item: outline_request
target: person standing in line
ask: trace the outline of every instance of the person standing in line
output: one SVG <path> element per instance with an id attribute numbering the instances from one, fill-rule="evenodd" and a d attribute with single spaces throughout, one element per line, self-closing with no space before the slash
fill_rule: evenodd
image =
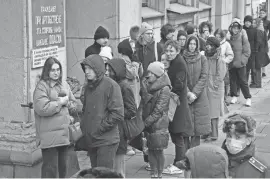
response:
<path id="1" fill-rule="evenodd" d="M 224 95 L 221 95 L 221 116 L 223 116 L 224 115 L 226 111 L 223 109 L 226 109 L 226 107 L 224 104 L 225 101 L 226 105 L 229 105 L 229 103 L 227 100 L 227 98 L 229 94 L 230 81 L 229 76 L 229 71 L 228 67 L 234 57 L 234 54 L 232 50 L 231 46 L 227 40 L 226 35 L 228 32 L 229 31 L 218 29 L 217 29 L 214 34 L 216 38 L 220 41 L 221 53 L 221 58 L 223 62 L 226 66 L 226 73 L 224 79 Z"/>
<path id="2" fill-rule="evenodd" d="M 206 21 L 202 22 L 199 26 L 199 32 L 202 38 L 206 41 L 208 37 L 212 34 L 213 27 L 212 23 L 208 21 Z"/>
<path id="3" fill-rule="evenodd" d="M 254 83 L 250 88 L 261 88 L 262 86 L 262 80 L 261 69 L 269 64 L 270 60 L 268 54 L 268 48 L 267 35 L 263 26 L 263 21 L 259 18 L 257 18 L 256 21 L 256 26 L 255 28 L 257 29 L 258 47 L 258 52 L 256 53 L 256 57 L 254 62 L 252 63 L 252 67 Z"/>
<path id="4" fill-rule="evenodd" d="M 177 36 L 177 41 L 179 41 L 181 47 L 180 54 L 180 55 L 184 55 L 183 54 L 185 48 L 185 44 L 187 39 L 187 33 L 183 30 L 179 30 Z"/>
<path id="5" fill-rule="evenodd" d="M 134 95 L 131 87 L 129 84 L 128 80 L 126 78 L 126 62 L 122 59 L 113 58 L 112 60 L 108 61 L 107 65 L 106 66 L 110 79 L 111 78 L 118 83 L 121 89 L 122 97 L 123 97 L 124 111 L 124 120 L 130 120 L 135 117 L 136 117 L 137 107 L 135 101 Z M 121 173 L 124 178 L 125 176 L 125 155 L 127 152 L 127 141 L 124 133 L 123 124 L 121 121 L 118 125 L 119 130 L 120 134 L 120 141 L 116 154 L 116 156 L 114 164 L 114 168 L 116 172 Z"/>
<path id="6" fill-rule="evenodd" d="M 194 135 L 194 130 L 190 110 L 188 104 L 187 93 L 187 89 L 188 71 L 186 63 L 182 56 L 180 54 L 180 44 L 176 41 L 168 40 L 165 45 L 165 53 L 170 63 L 170 67 L 169 67 L 167 72 L 171 82 L 172 86 L 172 92 L 178 95 L 180 102 L 180 106 L 177 106 L 174 116 L 173 121 L 169 123 L 169 130 L 171 139 L 175 146 L 175 158 L 173 164 L 168 165 L 164 170 L 163 173 L 168 174 L 179 174 L 183 171 L 175 166 L 175 163 L 183 159 L 186 152 L 189 147 L 189 142 L 190 144 L 189 138 Z"/>
<path id="7" fill-rule="evenodd" d="M 254 74 L 255 72 L 253 67 L 255 63 L 257 55 L 258 50 L 258 46 L 259 42 L 258 40 L 257 29 L 252 26 L 252 22 L 253 20 L 252 16 L 249 15 L 244 18 L 244 24 L 243 28 L 247 33 L 250 46 L 251 52 L 251 54 L 248 60 L 247 67 L 247 83 L 249 80 L 249 76 L 251 71 L 251 81 L 250 88 L 252 88 L 255 86 L 256 86 L 254 78 Z"/>
<path id="8" fill-rule="evenodd" d="M 116 151 L 117 151 L 120 140 L 118 124 L 124 120 L 124 109 L 123 100 L 120 87 L 114 80 L 105 76 L 105 65 L 103 59 L 98 55 L 94 54 L 89 56 L 82 61 L 81 65 L 83 70 L 87 78 L 87 85 L 84 93 L 85 99 L 83 105 L 83 115 L 80 126 L 85 139 L 85 145 L 88 149 L 88 153 L 90 157 L 91 167 L 104 167 L 112 169 L 115 161 Z"/>
<path id="9" fill-rule="evenodd" d="M 165 72 L 163 63 L 157 61 L 149 64 L 147 71 L 146 79 L 142 83 L 142 88 L 145 88 L 144 93 L 142 93 L 142 118 L 144 121 L 146 129 L 145 128 L 147 142 L 149 161 L 151 169 L 151 178 L 162 178 L 162 174 L 165 162 L 165 156 L 163 150 L 167 148 L 169 139 L 168 128 L 169 121 L 168 116 L 169 104 L 171 87 L 170 80 Z"/>
<path id="10" fill-rule="evenodd" d="M 50 56 L 45 62 L 40 79 L 36 86 L 33 96 L 33 103 L 35 119 L 36 132 L 36 136 L 37 146 L 41 148 L 43 163 L 41 169 L 41 178 L 65 178 L 68 171 L 68 165 L 67 161 L 68 157 L 68 146 L 70 145 L 69 134 L 69 129 L 68 127 L 71 122 L 71 116 L 69 115 L 69 111 L 76 111 L 76 100 L 67 82 L 62 80 L 62 76 L 63 72 L 61 63 L 56 59 Z"/>
<path id="11" fill-rule="evenodd" d="M 242 27 L 241 23 L 239 19 L 235 18 L 229 28 L 229 30 L 232 36 L 229 42 L 231 45 L 232 49 L 234 53 L 234 57 L 233 61 L 229 64 L 230 82 L 230 89 L 232 100 L 231 99 L 231 104 L 235 104 L 236 103 L 238 99 L 237 98 L 238 94 L 237 93 L 238 86 L 240 86 L 241 90 L 246 101 L 245 105 L 249 107 L 251 106 L 251 97 L 247 80 L 246 75 L 246 65 L 250 56 L 251 53 L 250 46 L 245 30 L 242 29 Z"/>
<path id="12" fill-rule="evenodd" d="M 270 38 L 270 21 L 268 19 L 267 15 L 267 11 L 264 9 L 260 9 L 259 19 L 260 17 L 263 21 L 263 24 L 265 31 L 268 36 L 267 40 L 269 40 Z M 266 73 L 265 68 L 264 66 L 262 69 L 262 77 L 266 77 Z"/>
<path id="13" fill-rule="evenodd" d="M 194 136 L 191 136 L 190 147 L 194 147 L 200 145 L 200 136 L 209 134 L 211 131 L 211 123 L 209 113 L 210 109 L 209 108 L 209 102 L 207 96 L 206 90 L 208 78 L 208 64 L 207 60 L 205 56 L 200 54 L 199 39 L 193 35 L 188 38 L 183 56 L 187 64 L 188 74 L 187 87 L 188 93 L 187 91 L 187 96 L 190 109 L 192 118 L 192 122 L 194 125 Z"/>
<path id="14" fill-rule="evenodd" d="M 199 31 L 198 27 L 192 24 L 188 24 L 186 27 L 186 31 L 188 36 L 191 35 L 192 35 L 196 36 L 199 40 L 200 46 L 199 44 L 200 48 L 199 51 L 203 53 L 204 53 L 205 50 L 206 40 L 205 40 L 201 37 L 199 35 Z"/>
<path id="15" fill-rule="evenodd" d="M 256 129 L 256 120 L 251 117 L 244 114 L 236 113 L 229 116 L 224 122 L 223 127 L 223 131 L 226 135 L 226 138 L 223 143 L 222 147 L 226 152 L 228 156 L 229 162 L 229 174 L 230 178 L 270 178 L 270 170 L 269 161 L 264 161 L 263 158 L 259 157 L 256 152 L 256 147 L 254 142 L 254 138 Z"/>
<path id="16" fill-rule="evenodd" d="M 211 127 L 212 131 L 207 139 L 216 140 L 218 139 L 218 126 L 219 118 L 221 115 L 221 110 L 225 110 L 220 108 L 225 106 L 221 106 L 221 99 L 224 99 L 224 95 L 223 97 L 224 91 L 224 80 L 226 69 L 226 64 L 222 61 L 220 44 L 219 40 L 215 37 L 209 37 L 206 42 L 206 50 L 205 54 L 208 61 L 208 77 L 207 94 L 209 102 L 210 115 L 211 123 Z"/>
<path id="17" fill-rule="evenodd" d="M 174 40 L 174 36 L 175 30 L 172 25 L 167 23 L 168 24 L 166 24 L 162 26 L 160 31 L 161 39 L 159 43 L 157 43 L 158 59 L 158 61 L 161 61 L 161 56 L 164 51 L 164 47 L 166 42 L 169 40 Z"/>

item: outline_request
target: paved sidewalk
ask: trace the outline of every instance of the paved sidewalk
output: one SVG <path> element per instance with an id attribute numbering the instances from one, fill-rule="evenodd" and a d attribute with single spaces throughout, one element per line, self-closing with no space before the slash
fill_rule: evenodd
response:
<path id="1" fill-rule="evenodd" d="M 242 112 L 251 116 L 255 118 L 257 122 L 256 137 L 255 141 L 257 148 L 258 155 L 262 156 L 266 161 L 270 161 L 270 125 L 269 127 L 270 121 L 270 77 L 265 77 L 267 78 L 263 78 L 263 88 L 259 89 L 251 89 L 252 99 L 252 107 L 244 107 L 245 99 L 241 95 L 237 104 L 231 105 L 229 106 L 230 114 L 237 112 Z M 149 177 L 149 172 L 145 170 L 145 162 L 144 164 L 142 153 L 138 153 L 131 157 L 126 155 L 126 178 L 145 178 Z M 85 152 L 79 152 L 77 153 L 81 169 L 90 167 L 90 160 L 88 156 L 87 156 Z M 170 141 L 168 149 L 165 150 L 166 161 L 166 165 L 172 163 L 174 158 L 174 146 Z M 219 140 L 210 143 L 221 146 L 221 145 L 225 138 L 225 136 L 222 132 L 222 128 L 223 120 L 226 116 L 224 118 L 220 119 L 219 124 Z M 164 175 L 163 178 L 184 178 L 183 174 L 178 175 Z M 270 74 L 270 68 L 268 68 L 268 74 Z"/>

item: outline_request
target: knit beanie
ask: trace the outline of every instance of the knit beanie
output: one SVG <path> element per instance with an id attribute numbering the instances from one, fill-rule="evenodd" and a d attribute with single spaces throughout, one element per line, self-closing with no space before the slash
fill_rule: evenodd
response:
<path id="1" fill-rule="evenodd" d="M 245 15 L 244 22 L 246 22 L 247 21 L 252 23 L 253 19 L 252 16 L 248 15 L 246 17 Z"/>
<path id="2" fill-rule="evenodd" d="M 118 53 L 128 56 L 130 59 L 131 61 L 132 57 L 133 51 L 131 47 L 128 39 L 126 40 L 124 40 L 118 44 Z"/>
<path id="3" fill-rule="evenodd" d="M 216 37 L 210 36 L 212 37 L 208 37 L 206 43 L 207 44 L 208 44 L 215 47 L 216 48 L 220 47 L 220 43 L 218 39 Z"/>
<path id="4" fill-rule="evenodd" d="M 179 30 L 177 36 L 177 40 L 180 36 L 184 36 L 187 37 L 187 35 L 186 31 L 182 30 Z"/>
<path id="5" fill-rule="evenodd" d="M 149 71 L 153 73 L 154 74 L 159 77 L 163 75 L 165 72 L 165 68 L 163 63 L 156 61 L 151 63 L 150 63 L 147 69 L 147 71 Z"/>
<path id="6" fill-rule="evenodd" d="M 191 24 L 188 24 L 186 27 L 187 36 L 188 35 L 190 35 L 194 33 L 194 30 L 195 26 Z"/>
<path id="7" fill-rule="evenodd" d="M 143 22 L 139 31 L 139 36 L 143 35 L 147 30 L 152 30 L 153 32 L 153 27 L 149 24 L 145 22 Z"/>
<path id="8" fill-rule="evenodd" d="M 109 32 L 104 28 L 105 27 L 99 26 L 96 31 L 94 36 L 94 40 L 97 40 L 101 38 L 108 38 L 109 40 Z"/>
<path id="9" fill-rule="evenodd" d="M 223 132 L 225 133 L 236 132 L 240 133 L 245 134 L 249 137 L 254 137 L 256 128 L 256 119 L 255 121 L 252 117 L 242 114 L 236 113 L 234 114 L 229 116 L 228 119 L 225 120 L 223 126 Z"/>
<path id="10" fill-rule="evenodd" d="M 112 51 L 110 47 L 108 46 L 104 46 L 106 47 L 102 47 L 100 53 L 98 54 L 102 57 L 105 57 L 109 59 L 110 61 L 112 58 Z"/>

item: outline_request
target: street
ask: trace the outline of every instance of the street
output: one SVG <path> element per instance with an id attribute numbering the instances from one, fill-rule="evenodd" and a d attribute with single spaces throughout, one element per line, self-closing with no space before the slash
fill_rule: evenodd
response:
<path id="1" fill-rule="evenodd" d="M 251 116 L 256 119 L 257 123 L 256 135 L 255 140 L 256 148 L 258 155 L 263 157 L 266 161 L 270 161 L 270 143 L 269 145 L 270 137 L 270 117 L 269 119 L 270 113 L 269 107 L 270 105 L 270 77 L 268 76 L 263 79 L 263 88 L 259 89 L 250 88 L 252 96 L 252 107 L 246 107 L 243 105 L 245 101 L 242 95 L 239 101 L 235 104 L 229 106 L 230 113 L 228 114 L 232 114 L 235 112 L 242 112 Z M 138 153 L 133 156 L 126 156 L 126 178 L 146 178 L 150 176 L 148 171 L 145 170 L 146 163 L 144 163 L 142 153 Z M 85 152 L 79 152 L 77 153 L 80 166 L 81 169 L 90 167 L 90 160 Z M 165 166 L 171 164 L 174 158 L 174 145 L 170 142 L 169 147 L 165 150 L 166 162 Z M 225 136 L 222 131 L 222 127 L 223 121 L 226 116 L 219 120 L 219 139 L 212 143 L 215 145 L 221 146 L 221 145 L 225 138 Z M 179 175 L 163 175 L 164 178 L 184 178 L 183 174 Z M 268 66 L 268 71 L 270 71 Z M 203 141 L 201 145 L 203 145 Z"/>

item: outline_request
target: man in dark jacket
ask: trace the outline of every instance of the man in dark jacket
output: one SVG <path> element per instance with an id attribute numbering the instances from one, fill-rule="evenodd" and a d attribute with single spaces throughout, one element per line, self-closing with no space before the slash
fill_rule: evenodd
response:
<path id="1" fill-rule="evenodd" d="M 96 31 L 94 37 L 94 44 L 93 44 L 86 49 L 85 52 L 85 58 L 92 54 L 99 54 L 101 50 L 101 48 L 107 46 L 107 45 L 109 38 L 109 33 L 104 27 L 100 26 L 99 26 Z"/>
<path id="2" fill-rule="evenodd" d="M 269 165 L 256 155 L 255 149 L 254 138 L 256 127 L 256 121 L 252 118 L 248 116 L 241 114 L 236 113 L 228 117 L 224 122 L 223 128 L 223 132 L 226 133 L 226 138 L 222 145 L 222 147 L 226 152 L 228 156 L 229 162 L 229 173 L 230 177 L 235 178 L 270 178 L 270 172 Z"/>
<path id="3" fill-rule="evenodd" d="M 106 67 L 108 71 L 109 77 L 116 81 L 119 85 L 120 86 L 123 99 L 124 109 L 124 120 L 129 120 L 135 117 L 136 117 L 137 105 L 136 107 L 135 98 L 133 92 L 126 78 L 126 64 L 124 60 L 122 59 L 116 59 L 116 58 L 109 61 L 108 62 Z M 116 154 L 115 167 L 115 171 L 116 171 L 120 173 L 125 177 L 125 155 L 127 151 L 127 142 L 126 138 L 124 134 L 123 123 L 119 123 L 118 126 L 120 133 L 120 141 L 118 149 Z"/>
<path id="4" fill-rule="evenodd" d="M 251 70 L 251 83 L 250 87 L 255 86 L 254 81 L 253 66 L 252 64 L 254 64 L 256 59 L 256 55 L 258 51 L 257 29 L 252 27 L 252 23 L 253 19 L 252 16 L 249 15 L 244 18 L 244 24 L 243 29 L 245 29 L 248 36 L 248 38 L 250 45 L 251 54 L 248 60 L 247 67 L 247 80 L 248 82 L 250 72 Z"/>
<path id="5" fill-rule="evenodd" d="M 81 129 L 85 138 L 86 145 L 89 149 L 89 153 L 92 167 L 106 167 L 112 169 L 114 164 L 115 156 L 120 140 L 118 126 L 119 122 L 123 121 L 124 115 L 124 108 L 121 90 L 118 84 L 113 80 L 105 76 L 105 65 L 103 59 L 98 55 L 89 55 L 81 64 L 82 68 L 85 73 L 87 79 L 87 83 L 84 94 L 85 98 L 83 105 L 83 117 L 81 123 Z"/>

